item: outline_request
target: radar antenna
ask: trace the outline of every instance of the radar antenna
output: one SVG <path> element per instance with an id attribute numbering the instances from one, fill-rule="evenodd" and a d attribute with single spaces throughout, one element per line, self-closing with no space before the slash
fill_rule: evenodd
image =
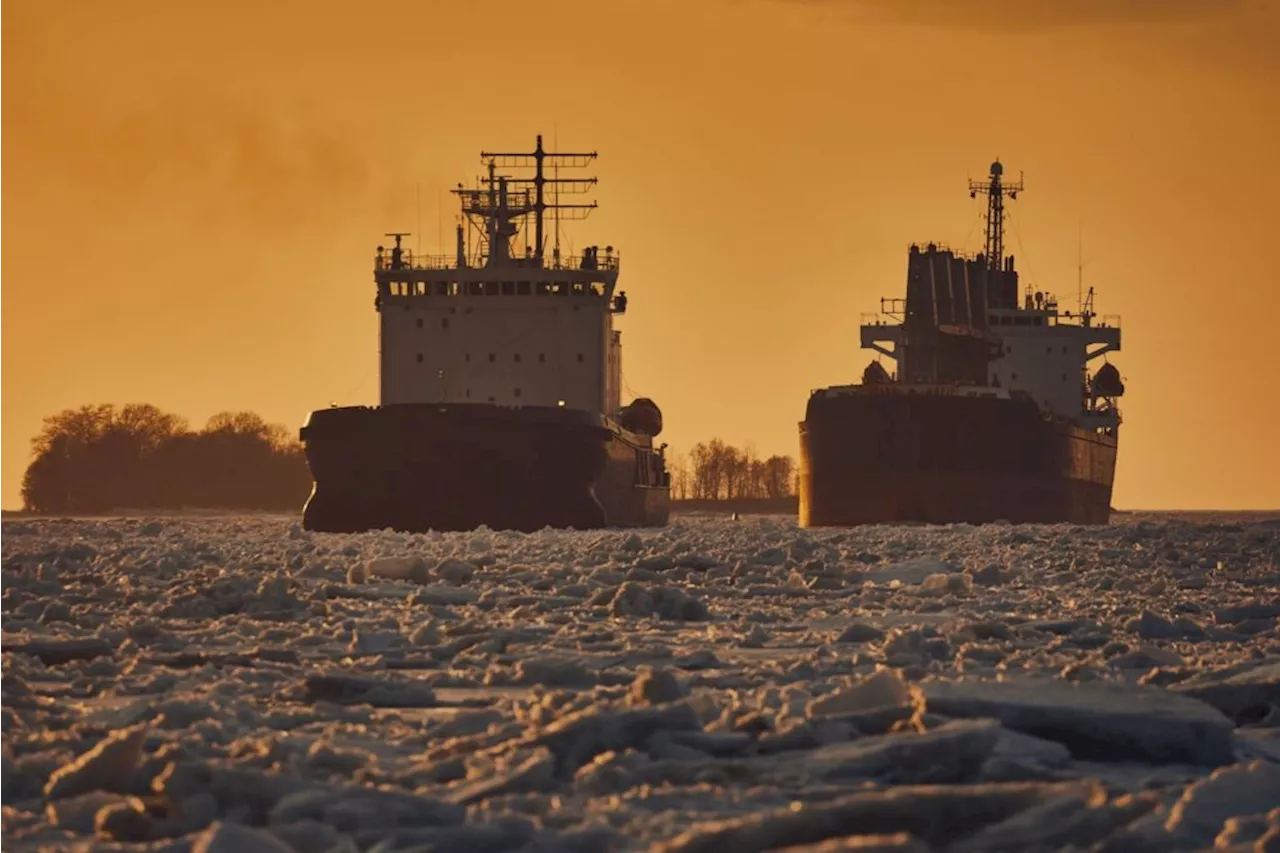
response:
<path id="1" fill-rule="evenodd" d="M 1003 167 L 998 158 L 991 164 L 989 178 L 985 181 L 969 181 L 970 196 L 975 199 L 978 194 L 988 195 L 988 205 L 986 217 L 986 241 L 985 256 L 988 270 L 998 272 L 1003 268 L 1004 260 L 1003 250 L 1004 240 L 1004 194 L 1007 193 L 1011 199 L 1016 199 L 1018 193 L 1024 189 L 1021 173 L 1017 183 L 1006 183 L 1002 181 Z"/>
<path id="2" fill-rule="evenodd" d="M 597 182 L 596 178 L 574 178 L 544 177 L 544 162 L 550 159 L 557 172 L 560 166 L 575 168 L 584 167 L 597 157 L 597 152 L 570 153 L 566 152 L 546 152 L 543 147 L 543 138 L 540 133 L 536 138 L 536 146 L 533 152 L 481 152 L 481 157 L 492 168 L 516 168 L 533 166 L 535 171 L 533 178 L 504 178 L 505 182 L 514 189 L 522 185 L 533 185 L 533 198 L 531 206 L 535 221 L 534 253 L 539 266 L 543 265 L 545 244 L 544 235 L 544 214 L 546 210 L 567 211 L 582 211 L 582 216 L 568 218 L 584 218 L 596 205 L 595 201 L 588 204 L 559 204 L 558 197 L 560 192 L 575 193 L 585 193 Z M 544 189 L 547 184 L 555 185 L 557 202 L 546 203 Z"/>

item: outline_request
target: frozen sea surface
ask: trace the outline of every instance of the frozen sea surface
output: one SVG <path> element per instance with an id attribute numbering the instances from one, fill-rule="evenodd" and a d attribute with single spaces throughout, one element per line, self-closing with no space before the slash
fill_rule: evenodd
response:
<path id="1" fill-rule="evenodd" d="M 3 525 L 3 840 L 4 850 L 326 851 L 785 851 L 1280 850 L 1280 515 L 1120 514 L 1111 526 L 891 526 L 801 531 L 790 517 L 679 516 L 664 530 L 589 532 L 311 535 L 290 518 L 256 516 L 6 520 Z"/>

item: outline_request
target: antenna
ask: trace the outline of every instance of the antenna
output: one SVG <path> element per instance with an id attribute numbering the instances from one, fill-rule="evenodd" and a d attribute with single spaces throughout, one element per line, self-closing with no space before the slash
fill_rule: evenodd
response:
<path id="1" fill-rule="evenodd" d="M 555 183 L 553 187 L 556 206 L 553 214 L 555 235 L 553 257 L 555 265 L 559 269 L 561 256 L 560 247 L 559 185 L 559 165 L 557 161 L 553 166 Z M 558 149 L 558 121 L 553 121 L 553 143 Z"/>
<path id="2" fill-rule="evenodd" d="M 1024 189 L 1021 173 L 1017 183 L 1006 184 L 1002 182 L 1003 167 L 998 158 L 991 164 L 989 178 L 985 181 L 969 180 L 970 196 L 975 199 L 978 194 L 988 195 L 988 205 L 986 217 L 986 262 L 988 270 L 998 273 L 1003 268 L 1004 224 L 1004 194 L 1008 192 L 1010 199 L 1016 199 L 1018 192 Z"/>
<path id="3" fill-rule="evenodd" d="M 1083 286 L 1082 282 L 1083 278 L 1082 239 L 1082 225 L 1078 222 L 1078 261 L 1077 265 L 1078 273 L 1077 289 L 1078 293 L 1077 306 L 1077 313 L 1081 312 L 1083 308 Z"/>
<path id="4" fill-rule="evenodd" d="M 415 254 L 421 255 L 421 233 L 422 229 L 421 224 L 421 186 L 420 182 L 416 186 L 416 211 L 417 215 L 416 232 L 416 237 Z"/>
<path id="5" fill-rule="evenodd" d="M 557 232 L 562 211 L 582 212 L 581 216 L 570 216 L 566 218 L 583 218 L 597 206 L 594 201 L 588 204 L 560 204 L 559 192 L 585 193 L 597 182 L 597 178 L 559 178 L 559 169 L 562 165 L 569 168 L 582 168 L 597 156 L 597 152 L 549 152 L 543 149 L 543 137 L 539 134 L 536 139 L 536 146 L 533 152 L 481 152 L 481 157 L 490 164 L 490 189 L 495 178 L 491 168 L 496 165 L 506 168 L 534 167 L 535 173 L 532 178 L 501 177 L 509 187 L 524 194 L 523 204 L 519 205 L 520 214 L 534 213 L 536 257 L 538 265 L 542 266 L 545 248 L 544 227 L 545 210 L 553 210 Z M 544 188 L 547 183 L 551 183 L 555 201 L 550 204 L 546 203 Z M 550 159 L 554 177 L 546 178 L 544 172 L 544 161 Z M 532 199 L 527 198 L 532 184 Z"/>

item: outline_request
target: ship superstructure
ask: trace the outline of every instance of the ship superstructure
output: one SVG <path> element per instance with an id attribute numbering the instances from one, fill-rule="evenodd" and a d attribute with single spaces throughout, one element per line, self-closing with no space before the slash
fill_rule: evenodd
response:
<path id="1" fill-rule="evenodd" d="M 626 310 L 626 295 L 616 291 L 621 257 L 612 247 L 586 247 L 578 257 L 561 257 L 557 239 L 547 259 L 545 227 L 548 212 L 558 219 L 582 218 L 597 205 L 547 201 L 548 186 L 557 194 L 583 192 L 596 182 L 594 178 L 547 177 L 548 163 L 556 169 L 582 167 L 597 155 L 543 152 L 541 136 L 534 151 L 526 154 L 481 152 L 488 172 L 476 188 L 454 188 L 463 221 L 456 226 L 456 251 L 448 255 L 415 256 L 401 246 L 402 234 L 393 234 L 394 247 L 378 249 L 375 264 L 380 320 L 381 405 L 448 402 L 484 402 L 515 406 L 561 406 L 613 416 L 621 409 L 621 338 L 611 319 Z M 497 170 L 532 166 L 535 172 L 527 178 L 499 174 Z"/>
<path id="2" fill-rule="evenodd" d="M 1001 162 L 994 162 L 986 181 L 970 181 L 970 195 L 987 197 L 985 251 L 968 257 L 935 243 L 909 246 L 906 297 L 881 299 L 881 314 L 863 318 L 860 343 L 894 363 L 892 372 L 875 360 L 864 371 L 862 384 L 822 389 L 812 395 L 801 431 L 801 522 L 806 525 L 851 524 L 875 521 L 1106 521 L 1109 508 L 1121 416 L 1116 400 L 1125 392 L 1118 371 L 1104 359 L 1120 348 L 1119 319 L 1095 314 L 1092 287 L 1074 311 L 1061 309 L 1055 296 L 1028 288 L 1021 294 L 1014 257 L 1004 255 L 1005 198 L 1016 198 L 1024 184 L 1005 182 Z"/>
<path id="3" fill-rule="evenodd" d="M 627 310 L 627 295 L 617 289 L 621 257 L 612 246 L 587 246 L 577 257 L 560 254 L 559 221 L 583 218 L 597 206 L 592 202 L 561 203 L 560 196 L 583 196 L 596 182 L 594 178 L 560 177 L 559 171 L 586 167 L 597 154 L 547 152 L 539 135 L 533 152 L 481 152 L 486 174 L 473 186 L 453 189 L 461 210 L 451 254 L 415 256 L 402 242 L 407 233 L 391 233 L 392 246 L 378 246 L 374 262 L 379 329 L 380 407 L 315 411 L 301 433 L 317 483 L 304 517 L 316 529 L 367 529 L 368 525 L 420 529 L 564 526 L 665 524 L 669 487 L 662 447 L 652 444 L 662 427 L 660 410 L 647 398 L 622 406 L 621 337 L 613 319 Z M 548 218 L 556 233 L 547 239 Z"/>

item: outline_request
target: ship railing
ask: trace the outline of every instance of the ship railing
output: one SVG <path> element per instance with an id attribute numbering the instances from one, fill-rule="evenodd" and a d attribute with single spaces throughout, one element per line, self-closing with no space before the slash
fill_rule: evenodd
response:
<path id="1" fill-rule="evenodd" d="M 606 255 L 599 254 L 588 256 L 563 256 L 557 261 L 549 258 L 546 266 L 550 269 L 563 269 L 572 270 L 589 269 L 615 271 L 619 270 L 620 253 L 616 252 Z M 590 266 L 583 266 L 584 258 L 589 261 Z"/>
<path id="2" fill-rule="evenodd" d="M 944 242 L 934 240 L 934 241 L 913 242 L 908 244 L 908 251 L 914 250 L 923 252 L 932 249 L 939 252 L 949 252 L 958 259 L 973 260 L 976 255 L 955 249 L 948 244 Z"/>
<path id="3" fill-rule="evenodd" d="M 1104 328 L 1119 328 L 1121 325 L 1121 316 L 1117 314 L 1109 314 L 1105 315 L 1101 315 L 1093 325 Z"/>
<path id="4" fill-rule="evenodd" d="M 443 270 L 452 269 L 457 266 L 457 260 L 455 255 L 414 255 L 406 250 L 401 259 L 399 267 L 395 267 L 389 254 L 375 256 L 375 269 L 379 271 L 391 270 L 396 268 L 422 270 Z"/>
<path id="5" fill-rule="evenodd" d="M 394 266 L 389 254 L 375 256 L 375 271 L 388 271 L 394 269 L 441 271 L 459 269 L 456 255 L 415 255 L 405 250 L 398 267 Z M 615 252 L 609 255 L 563 256 L 556 262 L 546 258 L 542 268 L 558 270 L 593 270 L 618 271 L 620 264 L 620 253 Z M 535 258 L 512 258 L 514 267 L 537 268 Z"/>

